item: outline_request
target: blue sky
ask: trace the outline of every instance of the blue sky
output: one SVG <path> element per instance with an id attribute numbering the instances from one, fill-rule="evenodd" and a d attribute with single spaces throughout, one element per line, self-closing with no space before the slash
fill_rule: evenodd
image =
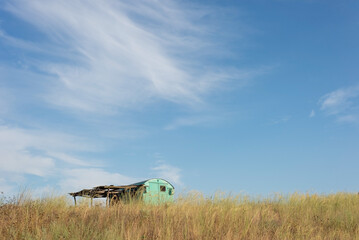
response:
<path id="1" fill-rule="evenodd" d="M 197 190 L 209 194 L 219 191 L 267 195 L 274 192 L 288 193 L 297 191 L 327 193 L 339 191 L 357 191 L 359 179 L 359 16 L 359 3 L 355 1 L 290 0 L 256 1 L 92 1 L 0 0 L 0 192 L 15 193 L 22 187 L 27 187 L 40 194 L 55 189 L 61 193 L 104 184 L 126 184 L 153 177 L 168 178 L 180 191 Z"/>

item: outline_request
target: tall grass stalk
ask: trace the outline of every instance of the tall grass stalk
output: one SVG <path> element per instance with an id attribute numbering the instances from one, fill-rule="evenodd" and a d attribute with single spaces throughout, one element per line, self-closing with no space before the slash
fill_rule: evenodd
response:
<path id="1" fill-rule="evenodd" d="M 110 207 L 105 207 L 101 205 L 90 206 L 88 201 L 80 201 L 77 206 L 73 206 L 72 200 L 64 196 L 51 196 L 34 200 L 27 194 L 20 194 L 17 198 L 0 201 L 0 239 L 7 239 L 135 239 L 161 239 L 176 240 L 191 239 L 195 240 L 202 239 L 334 239 L 359 239 L 359 194 L 341 193 L 328 195 L 304 194 L 295 194 L 287 196 L 277 195 L 270 198 L 262 198 L 254 199 L 247 196 L 227 196 L 218 194 L 210 198 L 197 194 L 178 198 L 175 203 L 158 205 L 150 205 L 137 201 L 116 204 Z"/>

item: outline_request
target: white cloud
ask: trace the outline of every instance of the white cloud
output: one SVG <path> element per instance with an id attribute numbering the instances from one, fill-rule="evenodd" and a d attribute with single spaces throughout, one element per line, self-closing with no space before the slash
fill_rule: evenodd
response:
<path id="1" fill-rule="evenodd" d="M 359 123 L 359 115 L 344 115 L 342 116 L 338 116 L 337 119 L 338 122 L 349 123 Z"/>
<path id="2" fill-rule="evenodd" d="M 30 1 L 16 0 L 8 3 L 6 9 L 17 16 L 34 25 L 48 37 L 49 41 L 44 40 L 49 52 L 59 53 L 57 61 L 45 64 L 37 63 L 44 71 L 56 76 L 58 80 L 47 95 L 47 100 L 57 105 L 88 111 L 112 112 L 118 108 L 127 108 L 145 104 L 157 99 L 163 99 L 177 103 L 186 104 L 192 104 L 201 103 L 203 95 L 215 89 L 218 84 L 229 79 L 236 79 L 246 75 L 237 71 L 227 71 L 208 65 L 204 68 L 205 58 L 201 57 L 205 53 L 204 48 L 209 50 L 211 45 L 207 37 L 209 31 L 204 27 L 196 24 L 198 18 L 205 14 L 205 10 L 197 9 L 194 15 L 194 10 L 181 7 L 172 1 L 154 1 L 150 3 L 134 1 L 125 2 L 117 1 L 56 1 L 36 0 Z"/>
<path id="3" fill-rule="evenodd" d="M 16 108 L 25 103 L 50 115 L 54 112 L 63 114 L 62 110 L 70 109 L 72 115 L 82 115 L 88 119 L 101 118 L 94 128 L 103 134 L 102 126 L 109 130 L 114 138 L 118 138 L 119 130 L 107 121 L 103 124 L 103 113 L 109 113 L 141 107 L 156 101 L 162 100 L 192 106 L 205 102 L 207 94 L 225 88 L 228 81 L 241 88 L 249 78 L 264 70 L 254 71 L 242 71 L 235 68 L 226 69 L 212 63 L 223 59 L 221 41 L 216 42 L 224 32 L 225 26 L 221 26 L 221 34 L 213 30 L 212 26 L 199 24 L 202 16 L 209 20 L 209 12 L 219 10 L 208 7 L 184 7 L 173 1 L 162 0 L 150 1 L 94 1 L 69 0 L 59 1 L 35 0 L 14 0 L 5 2 L 5 9 L 35 27 L 35 38 L 19 39 L 0 30 L 0 40 L 21 51 L 21 63 L 0 68 L 0 73 L 6 84 L 14 88 L 10 95 L 14 96 Z M 23 175 L 29 174 L 44 177 L 62 175 L 60 182 L 64 189 L 75 187 L 81 188 L 101 184 L 121 184 L 133 182 L 132 178 L 116 173 L 110 173 L 98 167 L 98 163 L 92 163 L 77 156 L 77 153 L 100 150 L 92 145 L 87 144 L 88 140 L 46 129 L 33 130 L 1 125 L 0 130 L 0 153 L 3 157 L 0 161 L 0 173 Z M 158 175 L 180 185 L 181 169 L 162 162 L 152 169 Z M 164 128 L 171 129 L 186 126 L 211 123 L 215 118 L 206 116 L 194 116 L 177 119 Z M 4 104 L 0 103 L 0 111 L 9 109 L 9 98 L 0 92 L 0 100 L 4 100 Z M 33 119 L 38 116 L 27 113 L 14 116 L 24 116 Z M 44 100 L 58 107 L 44 105 Z M 73 167 L 76 169 L 67 169 L 59 164 Z M 79 110 L 91 113 L 84 116 Z M 141 131 L 133 135 L 144 135 Z"/>
<path id="4" fill-rule="evenodd" d="M 165 179 L 174 184 L 181 185 L 183 185 L 181 179 L 181 169 L 179 168 L 166 163 L 163 161 L 158 161 L 156 166 L 151 169 L 154 171 L 155 177 L 157 177 Z"/>
<path id="5" fill-rule="evenodd" d="M 0 29 L 0 40 L 2 40 L 6 42 L 8 44 L 17 48 L 19 48 L 31 51 L 42 52 L 44 51 L 44 49 L 32 44 L 29 42 L 19 39 L 12 37 L 4 32 L 4 31 Z"/>
<path id="6" fill-rule="evenodd" d="M 73 169 L 64 170 L 63 173 L 64 177 L 59 183 L 60 187 L 65 191 L 78 191 L 85 188 L 90 188 L 101 185 L 124 185 L 139 181 L 138 179 L 125 176 L 118 173 L 111 173 L 99 168 L 77 168 Z"/>
<path id="7" fill-rule="evenodd" d="M 359 85 L 338 89 L 334 91 L 327 94 L 320 98 L 319 102 L 320 108 L 325 114 L 335 116 L 338 122 L 359 122 Z"/>
<path id="8" fill-rule="evenodd" d="M 212 123 L 218 120 L 218 118 L 211 116 L 191 116 L 189 117 L 184 117 L 176 119 L 172 122 L 164 127 L 165 130 L 173 130 L 182 127 L 186 127 L 198 125 L 207 125 Z"/>
<path id="9" fill-rule="evenodd" d="M 282 124 L 288 122 L 291 118 L 291 116 L 284 116 L 282 117 L 281 117 L 277 119 L 271 121 L 271 125 Z"/>
<path id="10" fill-rule="evenodd" d="M 353 106 L 353 104 L 352 100 L 358 97 L 359 95 L 359 86 L 353 86 L 355 87 L 342 88 L 334 91 L 323 96 L 319 101 L 320 106 L 322 110 L 329 114 L 333 115 L 341 113 L 345 111 Z"/>
<path id="11" fill-rule="evenodd" d="M 47 155 L 56 159 L 58 159 L 67 163 L 74 164 L 72 165 L 85 166 L 95 166 L 96 164 L 96 163 L 88 161 L 88 160 L 86 161 L 77 157 L 72 156 L 62 152 L 47 152 Z"/>
<path id="12" fill-rule="evenodd" d="M 3 115 L 4 115 L 10 111 L 8 110 L 10 110 L 14 100 L 14 97 L 9 94 L 5 89 L 0 88 L 0 116 Z M 1 78 L 1 74 L 0 76 Z"/>
<path id="13" fill-rule="evenodd" d="M 309 117 L 312 118 L 315 116 L 315 111 L 313 109 L 310 113 Z"/>
<path id="14" fill-rule="evenodd" d="M 0 175 L 5 178 L 0 178 L 0 191 L 8 192 L 14 192 L 14 187 L 26 185 L 26 176 L 32 175 L 40 177 L 45 180 L 51 177 L 61 179 L 51 188 L 55 189 L 55 185 L 59 185 L 62 191 L 73 191 L 79 188 L 90 187 L 103 184 L 125 184 L 134 182 L 138 179 L 127 177 L 118 173 L 110 173 L 100 168 L 94 167 L 99 163 L 94 163 L 76 157 L 73 153 L 89 152 L 97 150 L 92 144 L 83 144 L 84 139 L 62 133 L 50 132 L 38 129 L 32 130 L 4 125 L 0 125 Z M 41 187 L 35 189 L 37 196 L 41 188 Z M 46 188 L 50 189 L 49 184 Z M 66 163 L 65 165 L 60 163 Z"/>
<path id="15" fill-rule="evenodd" d="M 17 149 L 36 148 L 41 150 L 54 151 L 58 150 L 65 151 L 85 151 L 98 150 L 94 144 L 88 143 L 90 142 L 85 143 L 84 139 L 68 134 L 57 132 L 53 132 L 46 129 L 26 129 L 24 128 L 5 125 L 0 125 L 0 145 L 5 148 L 10 149 Z"/>
<path id="16" fill-rule="evenodd" d="M 61 133 L 52 133 L 45 130 L 32 130 L 16 127 L 12 127 L 4 125 L 0 125 L 0 171 L 7 173 L 29 174 L 43 177 L 52 174 L 57 160 L 69 163 L 73 165 L 90 165 L 64 152 L 89 151 L 94 150 L 92 145 L 80 143 L 83 142 L 79 138 Z"/>
<path id="17" fill-rule="evenodd" d="M 7 172 L 18 173 L 23 173 L 35 175 L 40 176 L 44 176 L 50 173 L 53 168 L 54 168 L 55 164 L 54 160 L 52 158 L 41 156 L 33 156 L 29 151 L 23 150 L 12 151 L 1 149 L 0 152 L 1 156 L 0 167 L 1 171 Z"/>

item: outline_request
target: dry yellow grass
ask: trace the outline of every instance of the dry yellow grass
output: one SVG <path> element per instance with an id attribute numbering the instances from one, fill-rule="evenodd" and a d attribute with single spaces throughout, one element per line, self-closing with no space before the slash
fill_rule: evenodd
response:
<path id="1" fill-rule="evenodd" d="M 1 239 L 131 239 L 167 239 L 171 240 L 194 239 L 289 239 L 359 239 L 359 194 L 338 193 L 329 195 L 321 195 L 295 194 L 284 197 L 280 195 L 266 199 L 253 199 L 243 196 L 232 197 L 228 196 L 217 196 L 210 199 L 197 195 L 193 195 L 178 199 L 176 203 L 156 206 L 136 202 L 129 204 L 121 204 L 108 208 L 101 206 L 90 207 L 84 201 L 75 207 L 67 197 L 50 197 L 34 200 L 21 196 L 18 199 L 0 201 L 0 233 Z"/>

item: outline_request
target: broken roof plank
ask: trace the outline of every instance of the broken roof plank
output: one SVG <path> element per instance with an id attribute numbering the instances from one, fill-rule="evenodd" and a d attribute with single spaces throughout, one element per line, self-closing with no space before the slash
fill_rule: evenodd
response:
<path id="1" fill-rule="evenodd" d="M 77 197 L 75 196 L 88 197 L 107 197 L 107 194 L 110 193 L 117 193 L 121 192 L 120 189 L 122 189 L 122 191 L 130 189 L 139 188 L 143 187 L 143 185 L 133 185 L 119 186 L 115 186 L 111 185 L 109 186 L 101 186 L 95 187 L 92 189 L 84 189 L 80 191 L 71 193 L 68 193 L 72 196 Z"/>

